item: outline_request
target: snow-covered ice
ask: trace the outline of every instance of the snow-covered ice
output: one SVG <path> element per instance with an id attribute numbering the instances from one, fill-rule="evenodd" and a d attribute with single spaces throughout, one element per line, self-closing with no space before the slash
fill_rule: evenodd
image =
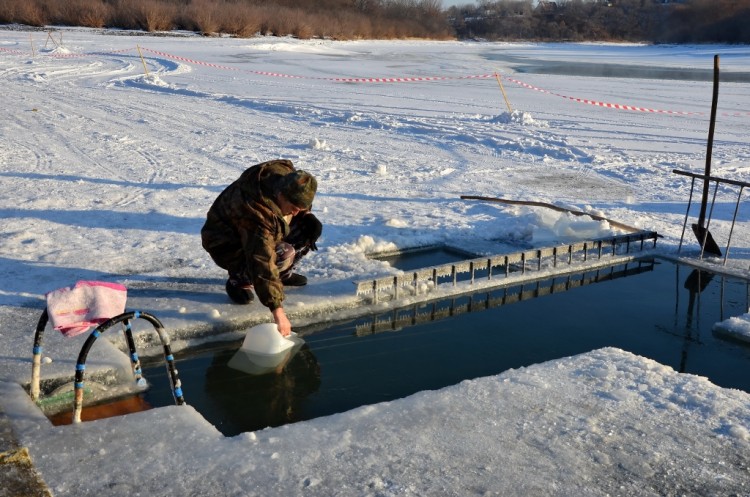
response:
<path id="1" fill-rule="evenodd" d="M 603 350 L 466 382 L 440 391 L 426 391 L 398 401 L 362 407 L 339 415 L 225 438 L 190 407 L 172 406 L 116 418 L 54 428 L 34 408 L 20 387 L 3 387 L 3 401 L 12 404 L 36 464 L 55 495 L 324 495 L 745 495 L 748 490 L 750 409 L 747 394 L 719 388 L 702 378 L 678 373 L 657 363 L 614 349 Z"/>
<path id="2" fill-rule="evenodd" d="M 0 122 L 0 205 L 4 224 L 0 241 L 1 407 L 54 495 L 750 495 L 750 397 L 617 349 L 604 349 L 306 422 L 225 438 L 190 406 L 175 406 L 72 426 L 52 427 L 21 387 L 29 382 L 33 332 L 47 292 L 83 280 L 115 281 L 128 286 L 128 307 L 151 311 L 164 322 L 176 350 L 271 318 L 265 308 L 231 306 L 223 292 L 224 276 L 200 247 L 199 231 L 212 200 L 249 165 L 273 158 L 288 158 L 320 179 L 314 210 L 325 225 L 319 251 L 304 259 L 301 269 L 312 281 L 306 288 L 290 290 L 285 306 L 295 326 L 355 312 L 360 303 L 351 282 L 391 274 L 396 270 L 368 255 L 421 246 L 447 244 L 486 254 L 573 241 L 613 232 L 610 225 L 540 207 L 462 200 L 463 194 L 548 203 L 660 233 L 656 253 L 750 278 L 750 212 L 741 201 L 726 267 L 717 259 L 702 261 L 690 229 L 678 254 L 691 180 L 672 170 L 703 172 L 711 97 L 711 81 L 567 76 L 523 72 L 528 66 L 581 60 L 644 67 L 676 67 L 706 71 L 720 53 L 723 72 L 750 73 L 750 48 L 742 46 L 676 46 L 395 41 L 353 41 L 136 36 L 69 29 L 60 47 L 44 32 L 0 31 L 0 86 L 6 118 Z M 712 165 L 712 175 L 747 182 L 750 159 L 746 125 L 750 115 L 748 83 L 721 83 Z M 44 377 L 71 376 L 82 341 L 45 334 Z M 710 230 L 722 247 L 728 238 L 737 200 L 737 188 L 719 187 Z M 98 340 L 86 367 L 128 372 L 129 360 L 113 342 Z M 501 74 L 508 107 L 494 75 Z M 640 110 L 626 110 L 601 104 L 628 105 Z"/>

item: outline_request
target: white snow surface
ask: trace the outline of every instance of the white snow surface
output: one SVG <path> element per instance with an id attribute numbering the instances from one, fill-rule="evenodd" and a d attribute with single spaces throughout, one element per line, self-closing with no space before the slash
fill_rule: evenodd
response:
<path id="1" fill-rule="evenodd" d="M 208 207 L 221 190 L 251 164 L 285 157 L 320 179 L 314 210 L 325 226 L 318 251 L 305 258 L 300 268 L 311 284 L 288 292 L 285 306 L 294 326 L 356 314 L 361 303 L 352 283 L 397 272 L 367 255 L 443 243 L 486 255 L 585 239 L 615 232 L 608 223 L 541 208 L 460 199 L 461 194 L 544 202 L 660 233 L 656 253 L 745 278 L 750 277 L 750 211 L 741 201 L 728 260 L 702 258 L 689 227 L 678 253 L 691 181 L 671 171 L 704 172 L 712 90 L 710 81 L 570 76 L 518 72 L 525 66 L 580 62 L 711 71 L 714 54 L 720 54 L 723 73 L 750 73 L 750 47 L 446 42 L 204 38 L 193 36 L 148 36 L 92 30 L 25 31 L 0 29 L 0 81 L 5 119 L 0 122 L 0 207 L 2 211 L 0 311 L 0 406 L 54 495 L 375 495 L 750 495 L 750 397 L 615 348 L 602 349 L 323 418 L 226 438 L 187 404 L 70 426 L 53 427 L 22 389 L 30 382 L 32 338 L 47 292 L 83 280 L 115 281 L 128 286 L 128 308 L 152 312 L 163 321 L 176 349 L 240 333 L 251 324 L 270 320 L 270 312 L 256 303 L 246 307 L 230 305 L 223 291 L 225 276 L 201 248 L 199 233 Z M 711 165 L 714 176 L 748 182 L 750 99 L 748 84 L 725 82 L 721 86 Z M 44 378 L 71 376 L 82 340 L 45 334 Z M 737 188 L 719 187 L 709 229 L 722 247 L 728 240 L 737 203 Z M 129 361 L 114 342 L 98 340 L 88 359 L 87 369 L 129 371 Z M 743 315 L 716 327 L 742 329 Z M 494 75 L 501 74 L 506 100 Z M 601 104 L 628 105 L 636 111 Z"/>

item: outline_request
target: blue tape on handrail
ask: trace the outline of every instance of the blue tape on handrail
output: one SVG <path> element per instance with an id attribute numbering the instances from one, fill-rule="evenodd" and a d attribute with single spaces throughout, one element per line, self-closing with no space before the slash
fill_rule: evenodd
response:
<path id="1" fill-rule="evenodd" d="M 92 333 L 94 337 L 98 338 L 101 334 L 101 332 L 97 329 L 95 329 L 93 333 Z"/>
<path id="2" fill-rule="evenodd" d="M 164 358 L 168 361 L 174 361 L 174 356 L 171 354 L 170 354 Z"/>
<path id="3" fill-rule="evenodd" d="M 174 393 L 176 397 L 181 397 L 183 396 L 182 389 L 178 387 L 174 389 Z"/>
<path id="4" fill-rule="evenodd" d="M 136 319 L 141 317 L 141 311 L 135 311 L 134 316 Z"/>
<path id="5" fill-rule="evenodd" d="M 33 354 L 36 355 L 41 353 L 42 349 L 42 347 L 40 346 L 34 346 L 33 349 Z"/>
<path id="6" fill-rule="evenodd" d="M 75 388 L 79 389 L 83 389 L 84 387 L 84 382 L 75 382 Z"/>
<path id="7" fill-rule="evenodd" d="M 131 358 L 134 362 L 139 360 L 139 357 L 136 351 L 131 354 Z"/>
<path id="8" fill-rule="evenodd" d="M 76 364 L 76 370 L 79 371 L 84 371 L 86 367 L 87 366 L 83 363 L 80 363 Z"/>

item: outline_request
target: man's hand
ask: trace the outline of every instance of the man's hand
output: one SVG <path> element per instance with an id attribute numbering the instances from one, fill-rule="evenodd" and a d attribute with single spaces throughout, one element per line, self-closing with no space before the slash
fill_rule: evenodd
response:
<path id="1" fill-rule="evenodd" d="M 292 330 L 291 324 L 285 313 L 284 309 L 281 307 L 271 311 L 279 332 L 282 336 L 286 337 L 290 335 Z"/>

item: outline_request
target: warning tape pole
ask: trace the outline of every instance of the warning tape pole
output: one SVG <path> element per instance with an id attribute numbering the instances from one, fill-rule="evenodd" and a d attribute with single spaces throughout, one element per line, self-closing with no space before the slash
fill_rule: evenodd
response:
<path id="1" fill-rule="evenodd" d="M 494 74 L 499 86 L 509 112 L 511 115 L 513 111 L 510 104 L 503 86 L 501 80 L 500 76 L 498 72 L 495 72 Z"/>
<path id="2" fill-rule="evenodd" d="M 147 67 L 139 45 L 137 45 L 137 50 L 141 59 L 142 63 L 143 64 L 146 77 L 149 77 L 149 75 Z"/>

